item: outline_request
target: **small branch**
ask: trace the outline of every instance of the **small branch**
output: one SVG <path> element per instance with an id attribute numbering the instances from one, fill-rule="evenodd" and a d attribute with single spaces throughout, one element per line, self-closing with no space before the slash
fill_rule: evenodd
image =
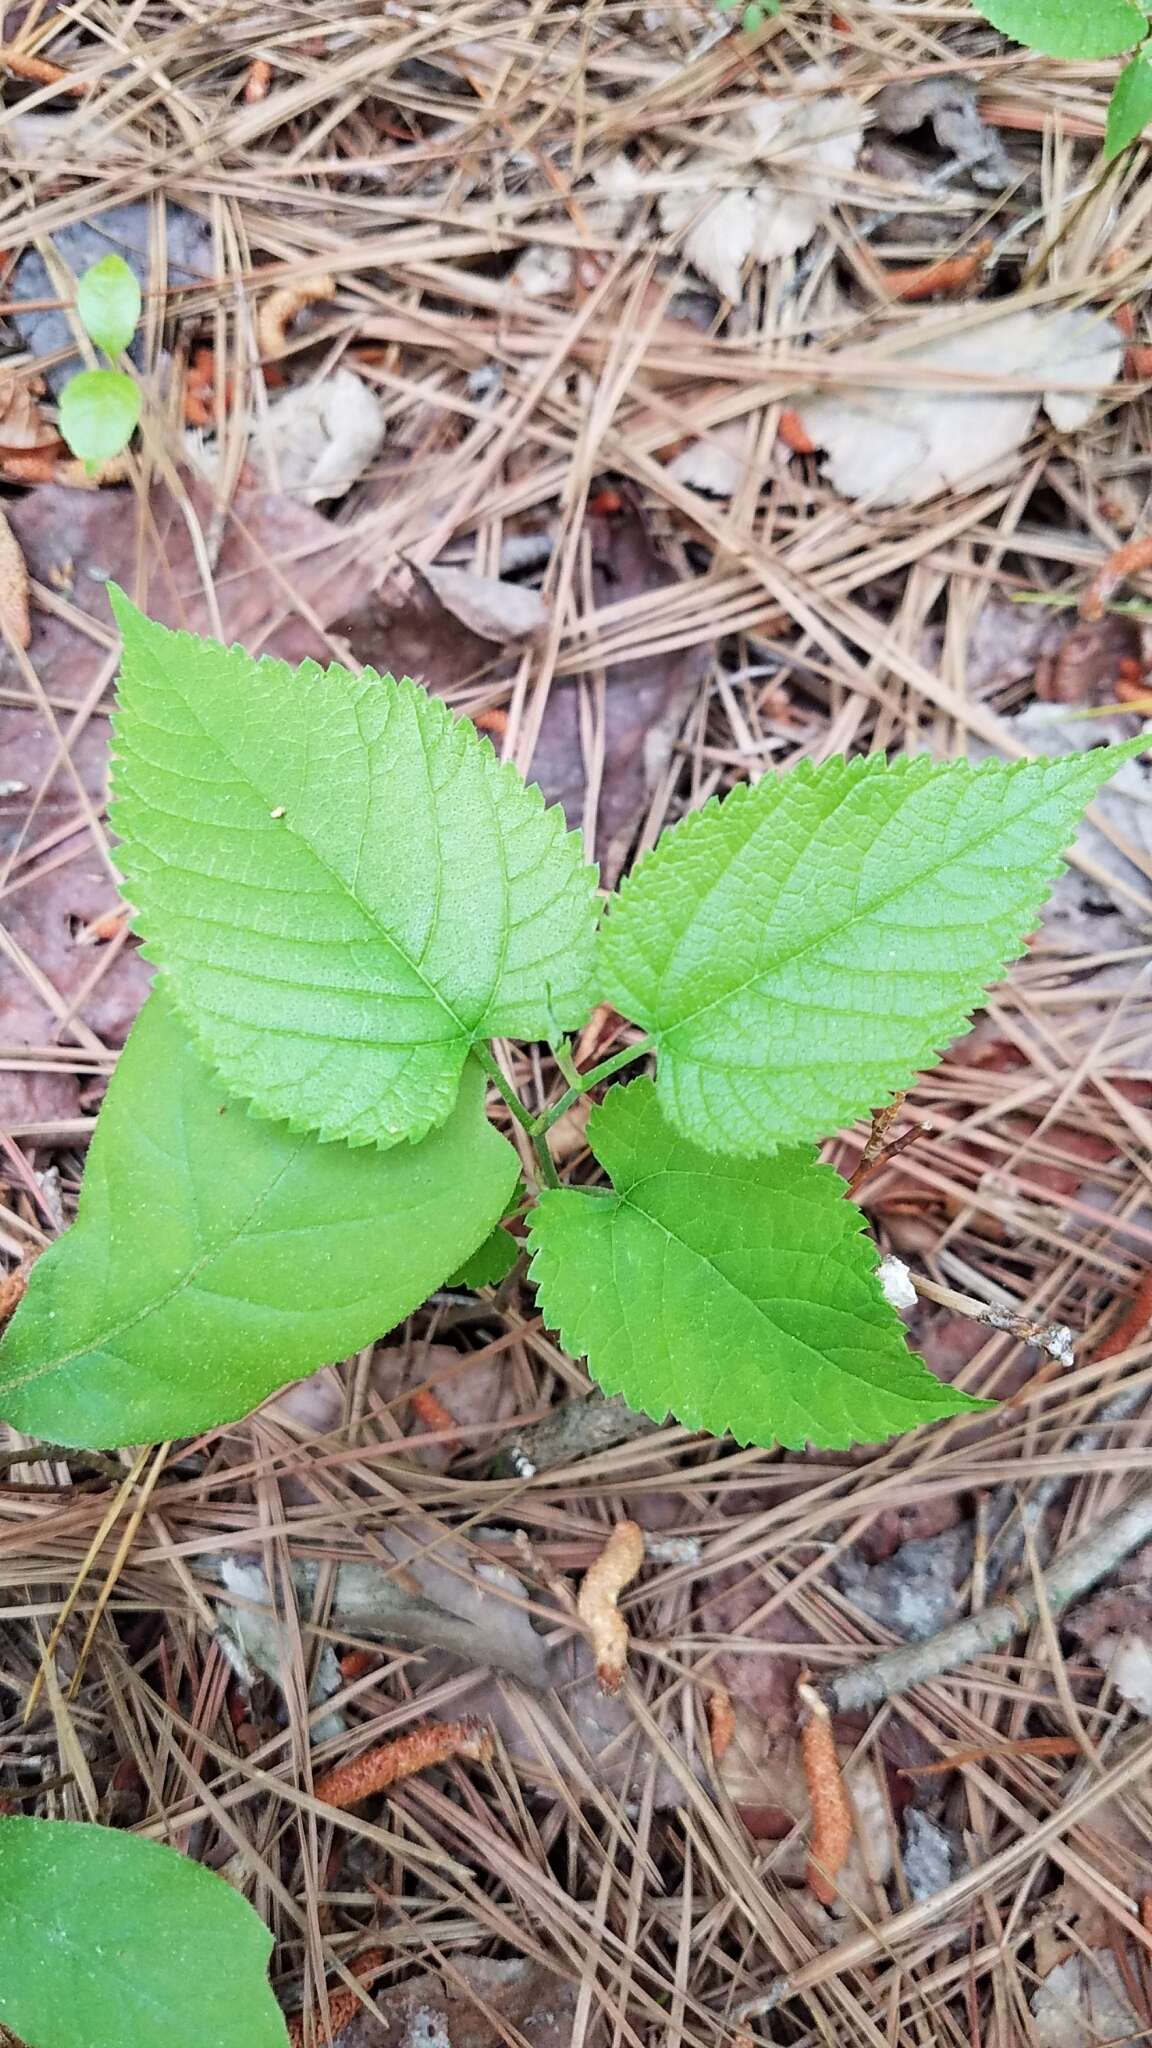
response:
<path id="1" fill-rule="evenodd" d="M 1150 1482 L 1093 1530 L 1058 1554 L 1036 1584 L 1023 1584 L 1010 1598 L 952 1625 L 926 1641 L 903 1645 L 820 1684 L 820 1694 L 833 1714 L 869 1709 L 918 1685 L 940 1677 L 1008 1644 L 1023 1629 L 1033 1624 L 1040 1610 L 1040 1596 L 1048 1610 L 1057 1614 L 1101 1579 L 1152 1536 L 1152 1486 Z"/>
<path id="2" fill-rule="evenodd" d="M 911 1272 L 904 1262 L 889 1255 L 881 1263 L 879 1274 L 882 1287 L 895 1306 L 908 1306 L 907 1289 L 952 1311 L 997 1331 L 1005 1332 L 1044 1350 L 1063 1367 L 1071 1369 L 1074 1364 L 1073 1333 L 1065 1323 L 1042 1322 L 1019 1311 L 997 1304 L 990 1304 L 933 1281 L 924 1275 Z"/>
<path id="3" fill-rule="evenodd" d="M 888 1108 L 874 1113 L 871 1132 L 861 1158 L 847 1184 L 847 1195 L 853 1199 L 861 1187 L 922 1137 L 935 1135 L 933 1126 L 927 1123 L 914 1123 L 897 1138 L 887 1141 L 887 1134 L 900 1111 L 905 1097 L 899 1096 Z"/>
<path id="4" fill-rule="evenodd" d="M 567 1401 L 539 1422 L 521 1429 L 493 1463 L 492 1476 L 527 1479 L 580 1458 L 609 1450 L 640 1436 L 653 1432 L 661 1426 L 648 1417 L 633 1410 L 619 1396 L 608 1399 L 595 1391 L 586 1398 Z"/>

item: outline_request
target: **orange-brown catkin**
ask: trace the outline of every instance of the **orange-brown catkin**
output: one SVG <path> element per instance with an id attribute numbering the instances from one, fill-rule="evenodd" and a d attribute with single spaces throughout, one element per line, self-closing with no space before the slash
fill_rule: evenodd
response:
<path id="1" fill-rule="evenodd" d="M 813 1685 L 803 1680 L 797 1685 L 797 1698 L 805 1714 L 802 1730 L 802 1754 L 811 1811 L 811 1826 L 806 1882 L 816 1898 L 827 1907 L 833 1904 L 839 1894 L 833 1880 L 843 1866 L 851 1846 L 854 1829 L 852 1812 L 843 1781 L 840 1762 L 828 1709 Z"/>

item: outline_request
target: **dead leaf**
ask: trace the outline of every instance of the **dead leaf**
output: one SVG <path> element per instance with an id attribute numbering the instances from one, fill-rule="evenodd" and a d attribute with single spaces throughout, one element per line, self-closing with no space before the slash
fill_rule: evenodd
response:
<path id="1" fill-rule="evenodd" d="M 379 395 L 353 370 L 342 364 L 326 374 L 278 394 L 255 420 L 249 446 L 249 459 L 257 476 L 266 486 L 282 489 L 311 506 L 343 496 L 374 462 L 385 440 L 385 419 Z"/>
<path id="2" fill-rule="evenodd" d="M 1134 2007 L 1117 1957 L 1111 1949 L 1100 1949 L 1083 1954 L 1077 1953 L 1055 1966 L 1032 1995 L 1031 2004 L 1036 2041 L 1040 2048 L 1101 2048 L 1102 2043 L 1118 2043 L 1146 2038 L 1149 2022 L 1147 2013 L 1142 2015 Z"/>
<path id="3" fill-rule="evenodd" d="M 763 264 L 792 254 L 807 246 L 836 194 L 836 175 L 853 169 L 862 144 L 863 124 L 860 106 L 842 93 L 814 93 L 765 97 L 746 103 L 678 173 L 676 187 L 660 196 L 659 217 L 665 232 L 677 238 L 683 257 L 733 305 L 742 301 L 742 272 L 748 259 Z M 817 84 L 820 73 L 800 72 L 797 79 Z"/>
<path id="4" fill-rule="evenodd" d="M 794 402 L 811 441 L 826 453 L 825 474 L 842 495 L 881 505 L 914 505 L 986 473 L 1024 445 L 1042 406 L 1057 429 L 1067 433 L 1087 423 L 1100 397 L 1120 374 L 1123 342 L 1114 324 L 1085 309 L 1037 310 L 1029 308 L 999 316 L 956 334 L 935 334 L 884 355 L 884 361 L 908 369 L 908 382 L 897 387 L 850 386 Z M 1033 390 L 1002 393 L 965 383 L 1000 376 L 1033 384 Z M 950 374 L 960 388 L 915 382 L 923 371 Z"/>
<path id="5" fill-rule="evenodd" d="M 632 655 L 605 670 L 603 708 L 603 759 L 596 814 L 595 851 L 605 886 L 613 887 L 642 823 L 650 796 L 668 767 L 674 743 L 711 665 L 712 647 L 705 643 L 667 653 Z M 591 593 L 596 612 L 643 593 L 672 587 L 678 574 L 658 547 L 635 499 L 621 491 L 617 509 L 589 512 L 586 522 L 592 557 Z M 551 801 L 560 801 L 573 828 L 583 824 L 589 767 L 584 758 L 579 681 L 562 677 L 551 686 L 529 772 Z"/>
<path id="6" fill-rule="evenodd" d="M 430 1973 L 382 1992 L 336 2036 L 336 2048 L 499 2048 L 512 2039 L 530 2048 L 570 2048 L 580 1986 L 525 1957 L 496 1959 L 455 1952 L 450 1970 Z M 602 2015 L 594 2007 L 586 2036 L 587 2048 L 600 2048 L 606 2034 Z"/>
<path id="7" fill-rule="evenodd" d="M 0 632 L 22 649 L 27 649 L 31 638 L 30 593 L 28 572 L 20 545 L 4 512 L 0 510 Z"/>
<path id="8" fill-rule="evenodd" d="M 904 137 L 929 124 L 941 151 L 965 171 L 979 190 L 1001 191 L 1020 175 L 1007 153 L 998 131 L 987 126 L 980 113 L 973 85 L 964 76 L 935 74 L 907 81 L 893 80 L 881 92 L 871 108 L 877 127 L 888 134 Z"/>
<path id="9" fill-rule="evenodd" d="M 0 647 L 0 679 L 17 702 L 0 705 L 0 753 L 6 781 L 23 785 L 0 800 L 0 861 L 40 835 L 72 828 L 61 846 L 72 858 L 13 872 L 3 904 L 4 927 L 58 998 L 47 1002 L 31 977 L 5 964 L 3 1036 L 8 1045 L 47 1046 L 73 1040 L 65 1023 L 78 1001 L 78 1019 L 108 1047 L 120 1046 L 147 991 L 151 974 L 132 946 L 109 947 L 95 979 L 93 957 L 80 938 L 109 908 L 114 880 L 88 834 L 75 783 L 66 768 L 52 765 L 58 748 L 53 727 L 34 701 L 11 654 Z M 170 492 L 156 489 L 143 526 L 133 492 L 80 493 L 50 484 L 10 503 L 7 514 L 32 578 L 67 598 L 67 608 L 111 631 L 106 583 L 114 578 L 162 622 L 207 632 L 212 627 L 185 516 Z M 215 573 L 223 636 L 289 659 L 330 658 L 325 638 L 296 607 L 310 603 L 325 622 L 347 599 L 345 555 L 333 553 L 334 529 L 317 514 L 289 500 L 255 492 L 240 494 L 224 524 Z M 72 616 L 37 608 L 28 652 L 44 692 L 60 706 L 81 705 L 108 658 L 109 639 L 90 636 Z M 42 1071 L 0 1072 L 0 1123 L 17 1128 L 80 1115 L 85 1079 L 52 1063 Z M 107 782 L 108 726 L 103 708 L 70 741 L 72 768 L 97 810 L 103 805 Z M 204 532 L 213 530 L 213 506 L 206 493 L 192 485 L 190 502 Z M 33 816 L 28 809 L 46 776 L 49 786 Z M 288 581 L 283 594 L 269 568 L 274 563 Z M 139 575 L 141 530 L 151 535 Z M 59 725 L 68 728 L 68 711 L 57 709 Z"/>
<path id="10" fill-rule="evenodd" d="M 44 388 L 43 379 L 37 376 L 22 376 L 4 370 L 0 375 L 0 471 L 10 458 L 38 451 L 58 451 L 64 446 L 55 428 L 44 419 L 40 403 Z"/>
<path id="11" fill-rule="evenodd" d="M 1139 683 L 1144 671 L 1142 632 L 1139 620 L 1127 614 L 1109 613 L 1098 619 L 1077 618 L 1070 623 L 1062 616 L 1046 643 L 1035 673 L 1036 694 L 1044 701 L 1065 704 L 1099 704 L 1116 701 L 1119 685 Z"/>
<path id="12" fill-rule="evenodd" d="M 526 619 L 534 632 L 543 606 L 538 594 L 507 583 L 459 569 L 434 568 L 428 572 L 408 563 L 368 596 L 363 604 L 340 620 L 334 630 L 347 641 L 355 659 L 379 670 L 415 677 L 440 694 L 487 673 L 499 673 L 504 648 L 522 636 Z"/>

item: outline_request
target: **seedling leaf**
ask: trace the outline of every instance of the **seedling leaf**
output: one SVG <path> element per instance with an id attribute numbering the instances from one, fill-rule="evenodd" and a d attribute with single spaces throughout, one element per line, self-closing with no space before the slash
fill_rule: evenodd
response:
<path id="1" fill-rule="evenodd" d="M 445 1284 L 450 1287 L 476 1290 L 484 1286 L 498 1285 L 511 1270 L 521 1250 L 521 1243 L 500 1224 Z"/>
<path id="2" fill-rule="evenodd" d="M 1147 34 L 1148 24 L 1144 11 L 1131 0 L 979 0 L 979 10 L 992 25 L 1021 43 L 1046 54 L 1073 59 L 1094 59 L 1120 54 L 1134 47 Z"/>
<path id="3" fill-rule="evenodd" d="M 589 1120 L 588 1140 L 612 1179 L 612 1192 L 565 1189 L 544 1192 L 532 1221 L 532 1273 L 545 1317 L 605 1389 L 660 1420 L 669 1412 L 688 1427 L 730 1432 L 741 1441 L 834 1447 L 878 1440 L 922 1422 L 983 1406 L 932 1376 L 906 1345 L 902 1326 L 875 1279 L 877 1255 L 839 1177 L 804 1147 L 756 1161 L 721 1157 L 687 1143 L 662 1116 L 651 1081 L 613 1089 Z"/>
<path id="4" fill-rule="evenodd" d="M 203 2048 L 287 2048 L 287 2030 L 266 1976 L 272 1936 L 247 1901 L 226 1880 L 162 1844 L 103 1826 L 20 1817 L 0 1818 L 0 1914 L 5 1926 L 4 1969 L 0 1976 L 0 2022 L 33 2048 Z"/>
<path id="5" fill-rule="evenodd" d="M 149 949 L 207 1055 L 259 1114 L 357 1144 L 419 1139 L 448 1116 L 471 1044 L 490 1036 L 549 1037 L 586 1020 L 594 936 L 595 871 L 583 864 L 578 837 L 468 724 L 413 682 L 306 663 L 299 669 L 160 628 L 115 592 L 114 606 L 124 635 L 113 821 L 123 843 L 120 858 Z"/>
<path id="6" fill-rule="evenodd" d="M 140 285 L 130 266 L 118 255 L 110 253 L 87 270 L 80 278 L 77 289 L 77 312 L 85 331 L 95 344 L 110 356 L 117 356 L 127 348 L 135 333 L 140 317 L 142 302 Z"/>
<path id="7" fill-rule="evenodd" d="M 140 420 L 141 392 L 133 377 L 116 370 L 84 371 L 71 378 L 61 393 L 59 403 L 59 423 L 62 436 L 73 454 L 93 468 L 124 450 Z"/>
<path id="8" fill-rule="evenodd" d="M 1105 146 L 1105 157 L 1111 161 L 1140 136 L 1145 127 L 1152 121 L 1152 63 L 1142 50 L 1126 66 L 1116 84 L 1108 109 Z"/>
<path id="9" fill-rule="evenodd" d="M 669 831 L 621 889 L 602 928 L 600 993 L 657 1038 L 659 1097 L 665 1112 L 683 1133 L 706 1147 L 751 1153 L 818 1138 L 880 1105 L 938 1057 L 1023 945 L 1085 806 L 1106 778 L 1149 742 L 1015 765 L 934 763 L 928 757 L 836 759 L 738 788 Z"/>
<path id="10" fill-rule="evenodd" d="M 470 1061 L 449 1120 L 421 1145 L 389 1152 L 333 1146 L 250 1117 L 190 1046 L 183 1024 L 157 991 L 140 1014 L 113 1079 L 89 1155 L 77 1221 L 39 1260 L 0 1350 L 0 1413 L 15 1427 L 65 1445 L 112 1446 L 183 1435 L 241 1416 L 287 1382 L 382 1335 L 418 1305 L 476 1249 L 506 1209 L 520 1170 L 515 1152 L 484 1118 L 484 1075 Z"/>

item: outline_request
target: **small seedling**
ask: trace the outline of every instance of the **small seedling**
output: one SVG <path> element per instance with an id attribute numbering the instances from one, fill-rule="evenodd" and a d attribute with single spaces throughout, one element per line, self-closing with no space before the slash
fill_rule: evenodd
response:
<path id="1" fill-rule="evenodd" d="M 520 1156 L 485 1114 L 486 1079 L 502 1094 L 536 1172 L 528 1238 L 541 1313 L 607 1391 L 658 1417 L 764 1444 L 848 1446 L 983 1405 L 928 1372 L 882 1291 L 864 1217 L 816 1148 L 827 1135 L 889 1102 L 956 1037 L 1032 928 L 1086 803 L 1145 742 L 1014 764 L 875 757 L 808 763 L 712 801 L 671 829 L 602 908 L 578 838 L 474 729 L 411 680 L 261 659 L 155 625 L 114 592 L 123 641 L 112 809 L 120 862 L 158 980 L 119 1063 L 94 1137 L 76 1223 L 39 1259 L 0 1352 L 0 1414 L 17 1429 L 57 1443 L 103 1447 L 181 1436 L 242 1416 L 286 1382 L 379 1338 L 443 1285 L 498 1281 L 517 1253 L 502 1220 L 524 1209 Z M 655 1074 L 611 1087 L 586 1128 L 607 1184 L 560 1184 L 547 1133 L 575 1100 L 644 1058 Z M 491 1042 L 548 1042 L 570 1086 L 543 1111 L 517 1098 Z M 606 1001 L 636 1030 L 623 1051 L 581 1075 L 566 1040 Z"/>
<path id="2" fill-rule="evenodd" d="M 781 11 L 782 0 L 749 0 L 749 4 L 743 4 L 743 0 L 717 0 L 718 10 L 723 13 L 731 13 L 742 7 L 741 25 L 746 33 L 751 34 L 758 30 L 768 18 L 778 15 Z"/>
<path id="3" fill-rule="evenodd" d="M 73 454 L 83 460 L 88 473 L 95 473 L 103 462 L 120 453 L 127 445 L 140 419 L 140 389 L 134 377 L 115 367 L 77 372 L 62 390 L 59 407 L 60 432 Z M 119 256 L 111 252 L 83 274 L 77 287 L 77 313 L 85 332 L 97 348 L 113 362 L 129 347 L 138 326 L 142 303 L 139 283 L 131 267 Z"/>

